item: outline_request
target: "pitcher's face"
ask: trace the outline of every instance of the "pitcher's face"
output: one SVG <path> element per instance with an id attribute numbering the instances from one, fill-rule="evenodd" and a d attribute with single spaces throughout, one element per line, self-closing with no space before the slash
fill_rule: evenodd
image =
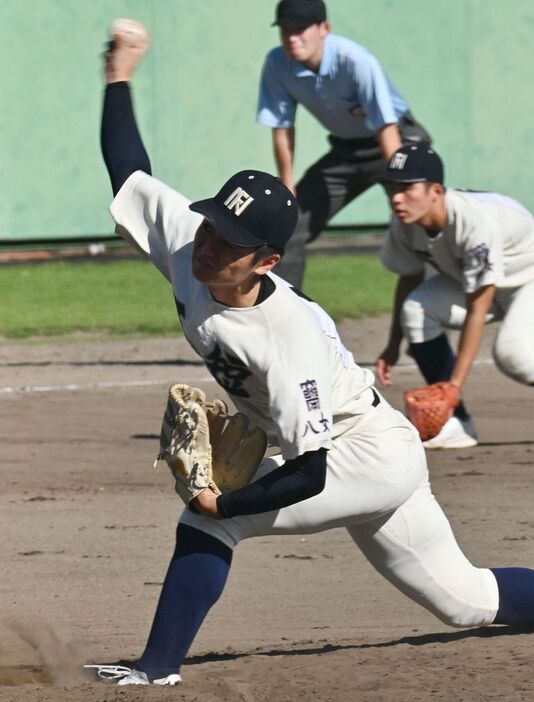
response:
<path id="1" fill-rule="evenodd" d="M 239 286 L 251 276 L 256 268 L 255 257 L 256 248 L 239 246 L 227 242 L 210 221 L 205 218 L 197 229 L 195 236 L 192 264 L 193 268 L 193 274 L 199 281 L 209 285 L 222 286 Z"/>

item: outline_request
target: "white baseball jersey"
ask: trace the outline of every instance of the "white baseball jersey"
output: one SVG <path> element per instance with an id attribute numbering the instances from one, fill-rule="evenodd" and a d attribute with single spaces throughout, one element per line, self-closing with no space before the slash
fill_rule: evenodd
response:
<path id="1" fill-rule="evenodd" d="M 231 308 L 216 301 L 211 295 L 207 285 L 196 280 L 192 273 L 193 236 L 204 217 L 188 209 L 190 201 L 155 178 L 138 171 L 128 178 L 112 204 L 111 212 L 123 235 L 135 244 L 171 282 L 185 335 L 219 384 L 229 393 L 237 408 L 248 416 L 253 426 L 260 426 L 267 432 L 271 444 L 279 446 L 285 461 L 322 447 L 330 448 L 332 439 L 356 424 L 372 404 L 373 373 L 356 365 L 352 356 L 342 345 L 333 322 L 319 306 L 301 297 L 276 275 L 270 276 L 276 286 L 274 292 L 259 304 L 245 308 Z"/>
<path id="2" fill-rule="evenodd" d="M 447 223 L 444 229 L 435 236 L 429 235 L 422 226 L 415 224 L 403 224 L 396 216 L 392 217 L 391 224 L 380 254 L 381 260 L 388 269 L 400 275 L 413 275 L 423 272 L 425 262 L 430 262 L 441 272 L 460 282 L 465 293 L 472 293 L 485 285 L 494 285 L 498 288 L 515 288 L 534 280 L 534 218 L 521 204 L 510 198 L 496 193 L 467 192 L 447 189 L 445 196 Z"/>

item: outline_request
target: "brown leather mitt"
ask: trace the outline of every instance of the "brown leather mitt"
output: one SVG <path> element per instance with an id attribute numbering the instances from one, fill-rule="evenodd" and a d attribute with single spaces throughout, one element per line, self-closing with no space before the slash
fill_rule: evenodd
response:
<path id="1" fill-rule="evenodd" d="M 249 483 L 266 453 L 267 439 L 265 432 L 259 428 L 249 429 L 249 421 L 241 412 L 230 416 L 226 404 L 221 400 L 207 401 L 203 390 L 183 384 L 174 384 L 169 389 L 167 403 L 163 418 L 160 439 L 160 449 L 154 467 L 162 459 L 166 461 L 175 479 L 175 489 L 186 505 L 207 487 L 218 493 L 241 487 Z"/>

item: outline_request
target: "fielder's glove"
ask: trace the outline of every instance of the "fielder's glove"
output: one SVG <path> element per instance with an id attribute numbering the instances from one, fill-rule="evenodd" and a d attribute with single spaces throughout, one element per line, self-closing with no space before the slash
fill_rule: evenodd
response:
<path id="1" fill-rule="evenodd" d="M 169 389 L 167 405 L 164 413 L 160 438 L 160 450 L 153 466 L 162 458 L 166 461 L 176 481 L 175 489 L 186 505 L 207 487 L 218 493 L 236 489 L 249 483 L 263 458 L 267 447 L 267 438 L 265 432 L 258 428 L 249 430 L 247 417 L 241 413 L 230 416 L 226 405 L 222 400 L 207 401 L 202 390 L 182 384 L 174 384 Z"/>
<path id="2" fill-rule="evenodd" d="M 428 386 L 407 391 L 403 394 L 406 414 L 408 418 L 418 430 L 422 440 L 426 441 L 436 436 L 453 413 L 454 409 L 460 402 L 460 389 L 449 381 L 432 384 Z"/>

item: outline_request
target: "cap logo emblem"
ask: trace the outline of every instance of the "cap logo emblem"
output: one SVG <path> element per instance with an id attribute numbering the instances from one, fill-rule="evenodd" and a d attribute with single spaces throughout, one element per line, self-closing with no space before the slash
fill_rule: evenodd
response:
<path id="1" fill-rule="evenodd" d="M 396 153 L 392 158 L 389 166 L 391 169 L 395 169 L 402 170 L 406 162 L 407 158 L 407 154 L 400 153 Z"/>
<path id="2" fill-rule="evenodd" d="M 242 187 L 238 187 L 233 192 L 224 202 L 224 204 L 229 210 L 233 210 L 236 216 L 240 216 L 243 212 L 254 200 Z"/>

